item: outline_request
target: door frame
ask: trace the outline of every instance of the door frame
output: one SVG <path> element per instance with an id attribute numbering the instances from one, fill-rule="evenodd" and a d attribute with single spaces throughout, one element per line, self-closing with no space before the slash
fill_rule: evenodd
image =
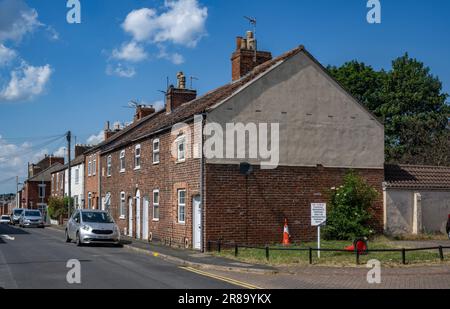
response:
<path id="1" fill-rule="evenodd" d="M 142 224 L 142 239 L 144 240 L 148 240 L 149 238 L 149 212 L 150 206 L 149 208 L 150 200 L 148 196 L 144 196 L 143 201 L 143 205 Z"/>
<path id="2" fill-rule="evenodd" d="M 129 237 L 133 237 L 134 233 L 133 232 L 133 217 L 134 213 L 133 208 L 133 199 L 134 198 L 130 197 L 128 199 L 128 235 Z"/>
<path id="3" fill-rule="evenodd" d="M 136 231 L 136 239 L 141 239 L 141 218 L 142 220 L 141 213 L 141 197 L 140 190 L 138 190 L 136 191 L 135 210 L 135 215 L 136 221 L 135 219 Z"/>
<path id="4" fill-rule="evenodd" d="M 192 226 L 193 230 L 192 239 L 192 245 L 194 250 L 202 250 L 203 248 L 203 209 L 202 204 L 201 195 L 196 195 L 192 197 Z M 198 224 L 199 223 L 200 223 L 200 229 L 197 228 Z M 197 212 L 199 212 L 199 216 L 197 216 Z M 199 220 L 200 222 L 196 222 Z"/>

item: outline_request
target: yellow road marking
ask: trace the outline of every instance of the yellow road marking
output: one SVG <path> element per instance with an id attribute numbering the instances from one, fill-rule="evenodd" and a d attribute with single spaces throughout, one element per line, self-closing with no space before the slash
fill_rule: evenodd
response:
<path id="1" fill-rule="evenodd" d="M 247 289 L 261 289 L 260 287 L 247 283 L 233 279 L 213 274 L 206 272 L 190 267 L 179 267 L 182 269 L 208 277 L 226 282 L 235 285 L 243 287 Z"/>

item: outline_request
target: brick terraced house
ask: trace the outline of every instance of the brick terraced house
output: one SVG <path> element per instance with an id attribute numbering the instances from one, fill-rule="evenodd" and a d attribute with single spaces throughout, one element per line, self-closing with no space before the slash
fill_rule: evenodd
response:
<path id="1" fill-rule="evenodd" d="M 137 238 L 163 242 L 167 244 L 203 250 L 210 239 L 252 244 L 280 243 L 284 220 L 288 218 L 292 241 L 311 241 L 316 235 L 316 229 L 311 227 L 310 204 L 316 202 L 327 202 L 327 192 L 333 187 L 342 184 L 342 177 L 350 170 L 355 170 L 381 193 L 373 207 L 375 228 L 383 232 L 383 210 L 382 187 L 384 176 L 384 129 L 381 123 L 335 81 L 312 55 L 302 45 L 272 60 L 272 53 L 257 51 L 253 34 L 249 31 L 246 38 L 238 37 L 235 51 L 232 56 L 232 82 L 198 97 L 196 91 L 186 88 L 184 75 L 179 73 L 177 87 L 169 86 L 166 95 L 166 108 L 158 112 L 151 108 L 139 106 L 133 123 L 110 137 L 86 154 L 86 167 L 91 162 L 93 173 L 87 172 L 86 190 L 98 206 L 100 196 L 105 210 L 110 210 L 124 234 Z M 258 135 L 256 149 L 249 138 L 255 131 Z M 201 157 L 201 149 L 210 150 Z M 174 125 L 184 122 L 175 131 Z"/>

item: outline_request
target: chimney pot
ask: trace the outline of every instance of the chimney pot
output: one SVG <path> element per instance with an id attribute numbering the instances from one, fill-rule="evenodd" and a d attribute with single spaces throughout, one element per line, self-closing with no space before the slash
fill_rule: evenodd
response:
<path id="1" fill-rule="evenodd" d="M 186 78 L 183 72 L 180 72 L 177 74 L 178 84 L 176 89 L 173 85 L 170 85 L 166 93 L 166 111 L 168 114 L 177 108 L 186 103 L 196 99 L 197 95 L 197 91 L 192 89 L 186 89 Z"/>
<path id="2" fill-rule="evenodd" d="M 236 44 L 241 43 L 241 48 L 237 49 L 232 55 L 231 59 L 232 63 L 232 80 L 234 81 L 238 80 L 247 74 L 255 68 L 255 67 L 272 59 L 272 56 L 270 52 L 261 51 L 257 51 L 257 42 L 252 31 L 247 31 L 245 39 L 241 37 L 237 37 Z"/>

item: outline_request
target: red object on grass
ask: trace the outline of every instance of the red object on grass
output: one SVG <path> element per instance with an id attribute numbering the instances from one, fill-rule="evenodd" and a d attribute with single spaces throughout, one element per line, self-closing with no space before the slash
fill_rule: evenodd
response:
<path id="1" fill-rule="evenodd" d="M 364 239 L 358 239 L 354 241 L 354 244 L 345 248 L 346 251 L 353 252 L 355 251 L 355 247 L 356 245 L 356 249 L 359 254 L 366 254 L 368 249 L 367 241 Z"/>

